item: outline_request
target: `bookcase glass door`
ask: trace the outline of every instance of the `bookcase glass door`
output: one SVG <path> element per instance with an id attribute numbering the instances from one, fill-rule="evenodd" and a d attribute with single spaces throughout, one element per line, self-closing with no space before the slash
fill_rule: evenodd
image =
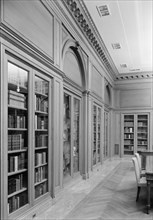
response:
<path id="1" fill-rule="evenodd" d="M 34 177 L 35 197 L 35 199 L 43 195 L 47 192 L 48 192 L 48 102 L 49 86 L 49 82 L 46 80 L 36 75 L 35 76 L 35 126 L 35 158 Z"/>
<path id="2" fill-rule="evenodd" d="M 100 149 L 101 135 L 101 110 L 99 107 L 98 110 L 97 115 L 98 113 L 97 121 L 98 119 L 97 124 L 97 128 L 98 126 L 97 131 L 97 162 L 100 162 L 100 158 L 101 160 L 100 155 Z"/>
<path id="3" fill-rule="evenodd" d="M 74 98 L 73 102 L 74 108 L 73 106 L 74 111 L 73 122 L 73 172 L 78 172 L 79 170 L 79 134 L 80 128 L 79 124 L 80 118 L 80 100 L 79 100 L 76 98 Z"/>
<path id="4" fill-rule="evenodd" d="M 10 62 L 8 62 L 8 196 L 8 214 L 10 214 L 22 207 L 28 203 L 28 71 L 21 68 Z"/>
<path id="5" fill-rule="evenodd" d="M 70 94 L 64 93 L 64 106 L 63 131 L 63 175 L 64 177 L 73 176 L 73 174 L 78 172 L 79 170 L 79 159 L 80 151 L 79 153 L 80 137 L 80 100 L 76 97 Z"/>
<path id="6" fill-rule="evenodd" d="M 71 96 L 65 93 L 64 94 L 64 120 L 63 137 L 63 174 L 64 176 L 71 175 Z"/>
<path id="7" fill-rule="evenodd" d="M 144 151 L 148 149 L 148 115 L 146 114 L 140 114 L 142 115 L 137 115 L 137 151 Z"/>
<path id="8" fill-rule="evenodd" d="M 124 154 L 134 154 L 134 115 L 124 115 Z"/>
<path id="9" fill-rule="evenodd" d="M 101 158 L 100 156 L 101 148 L 100 150 L 101 134 L 101 108 L 96 105 L 93 105 L 93 165 L 94 165 L 100 162 Z"/>
<path id="10" fill-rule="evenodd" d="M 97 133 L 97 109 L 95 105 L 93 107 L 93 165 L 97 164 L 96 163 L 96 157 L 97 151 L 96 153 L 97 143 L 97 137 L 96 139 Z"/>
<path id="11" fill-rule="evenodd" d="M 103 154 L 104 158 L 107 158 L 108 156 L 108 112 L 105 111 L 104 114 L 104 145 Z"/>

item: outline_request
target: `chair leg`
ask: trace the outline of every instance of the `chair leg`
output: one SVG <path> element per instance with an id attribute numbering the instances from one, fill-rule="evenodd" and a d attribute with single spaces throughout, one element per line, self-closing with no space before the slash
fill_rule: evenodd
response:
<path id="1" fill-rule="evenodd" d="M 137 191 L 136 203 L 138 201 L 141 188 L 142 187 L 138 186 Z"/>

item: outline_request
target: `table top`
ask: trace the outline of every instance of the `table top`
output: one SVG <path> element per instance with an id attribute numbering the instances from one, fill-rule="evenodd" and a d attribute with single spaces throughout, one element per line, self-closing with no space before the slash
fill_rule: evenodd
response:
<path id="1" fill-rule="evenodd" d="M 146 159 L 146 173 L 149 173 L 153 175 L 153 155 L 149 156 L 147 156 Z"/>
<path id="2" fill-rule="evenodd" d="M 140 151 L 139 154 L 143 156 L 153 156 L 153 151 Z"/>

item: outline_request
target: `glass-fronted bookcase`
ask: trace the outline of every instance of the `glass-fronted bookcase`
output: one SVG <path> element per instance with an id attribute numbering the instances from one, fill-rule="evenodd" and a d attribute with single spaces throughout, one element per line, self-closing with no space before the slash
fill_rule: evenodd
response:
<path id="1" fill-rule="evenodd" d="M 132 113 L 130 114 L 124 114 L 123 119 L 123 132 L 124 138 L 123 136 L 124 155 L 132 155 L 136 152 L 143 151 L 145 151 L 149 149 L 149 113 L 138 113 L 132 114 Z"/>
<path id="2" fill-rule="evenodd" d="M 4 204 L 7 208 L 5 215 L 10 219 L 19 214 L 23 211 L 37 203 L 43 198 L 50 196 L 49 190 L 51 183 L 51 160 L 51 142 L 49 137 L 51 130 L 51 85 L 52 81 L 50 77 L 47 76 L 43 73 L 31 68 L 11 57 L 7 61 L 6 67 L 7 73 L 4 81 L 7 85 L 5 86 L 6 96 L 5 104 L 7 105 L 6 112 L 7 131 L 5 131 L 5 140 L 7 140 L 4 147 L 5 153 L 4 170 L 6 170 L 6 176 L 4 181 L 6 185 L 4 192 L 8 196 L 4 198 Z"/>
<path id="3" fill-rule="evenodd" d="M 95 165 L 96 165 L 96 164 L 101 162 L 101 136 L 102 138 L 101 131 L 102 133 L 101 128 L 101 109 L 98 105 L 94 104 L 93 107 L 93 139 L 92 156 L 92 164 Z"/>
<path id="4" fill-rule="evenodd" d="M 80 113 L 80 99 L 69 93 L 64 92 L 64 106 L 63 131 L 63 177 L 72 176 L 79 171 L 80 161 Z"/>

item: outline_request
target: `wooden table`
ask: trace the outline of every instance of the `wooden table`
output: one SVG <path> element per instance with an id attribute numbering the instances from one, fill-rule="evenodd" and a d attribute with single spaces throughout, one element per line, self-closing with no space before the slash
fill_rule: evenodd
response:
<path id="1" fill-rule="evenodd" d="M 146 169 L 146 158 L 149 156 L 153 156 L 153 151 L 138 151 L 139 155 L 140 154 L 142 158 L 141 162 L 142 160 L 142 169 Z"/>
<path id="2" fill-rule="evenodd" d="M 153 187 L 153 155 L 148 155 L 150 156 L 146 156 L 146 172 L 147 188 L 147 214 L 149 214 L 150 206 L 150 197 L 151 192 L 150 190 L 152 185 Z"/>

